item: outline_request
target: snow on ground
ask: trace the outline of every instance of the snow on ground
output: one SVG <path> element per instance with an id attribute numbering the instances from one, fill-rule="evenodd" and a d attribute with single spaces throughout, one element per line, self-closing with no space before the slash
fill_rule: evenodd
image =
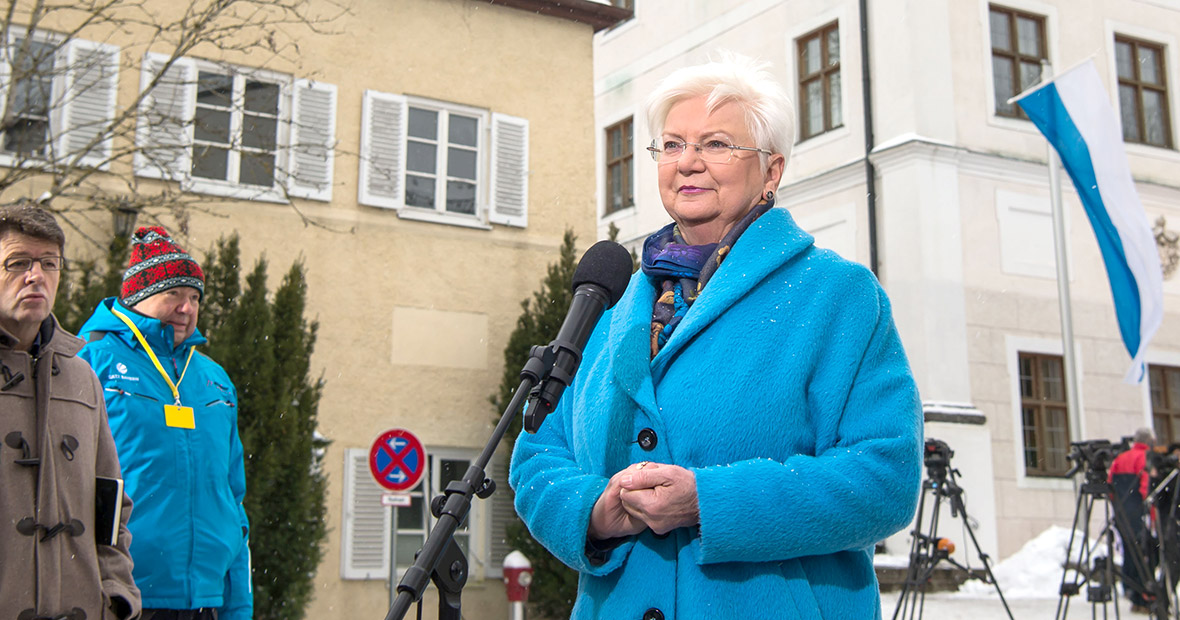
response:
<path id="1" fill-rule="evenodd" d="M 1028 542 L 1021 550 L 991 568 L 1006 598 L 1057 598 L 1062 576 L 1062 570 L 1071 533 L 1070 529 L 1057 526 L 1052 526 L 1037 537 Z M 995 594 L 995 586 L 976 580 L 970 580 L 959 589 L 960 594 L 977 596 Z M 1069 555 L 1078 557 L 1079 537 Z M 1095 550 L 1095 555 L 1104 555 Z"/>
<path id="2" fill-rule="evenodd" d="M 1048 620 L 1057 617 L 1070 618 L 1115 617 L 1115 609 L 1111 605 L 1104 610 L 1101 604 L 1094 607 L 1086 601 L 1084 593 L 1068 599 L 1065 616 L 1058 615 L 1059 589 L 1062 578 L 1062 569 L 1070 539 L 1070 529 L 1053 526 L 1029 542 L 1019 552 L 991 567 L 1013 617 Z M 1008 614 L 993 585 L 970 579 L 956 592 L 943 592 L 927 594 L 922 601 L 923 606 L 919 614 L 917 597 L 913 598 L 906 614 L 898 614 L 898 620 L 924 617 L 936 620 L 965 620 L 1007 618 Z M 892 618 L 897 610 L 900 592 L 882 593 L 882 612 L 884 619 Z M 908 556 L 877 556 L 874 563 L 879 566 L 908 567 Z M 1131 615 L 1129 602 L 1118 596 L 1118 616 L 1128 618 L 1147 617 Z M 1075 540 L 1069 555 L 1077 558 L 1079 541 Z M 1094 555 L 1103 555 L 1103 549 L 1097 549 Z"/>

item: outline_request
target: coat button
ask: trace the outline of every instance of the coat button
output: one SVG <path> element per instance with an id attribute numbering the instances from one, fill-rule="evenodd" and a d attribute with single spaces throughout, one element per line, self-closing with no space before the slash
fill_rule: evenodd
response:
<path id="1" fill-rule="evenodd" d="M 648 451 L 654 450 L 658 443 L 658 438 L 655 432 L 650 428 L 643 428 L 638 434 L 638 443 L 643 450 Z"/>
<path id="2" fill-rule="evenodd" d="M 664 620 L 664 614 L 659 609 L 655 608 L 650 608 L 643 614 L 642 620 Z"/>

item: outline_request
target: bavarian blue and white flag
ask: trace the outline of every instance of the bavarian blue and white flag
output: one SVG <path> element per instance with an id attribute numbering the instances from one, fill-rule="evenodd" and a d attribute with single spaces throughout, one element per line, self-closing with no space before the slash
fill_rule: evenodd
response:
<path id="1" fill-rule="evenodd" d="M 1121 337 L 1132 359 L 1132 365 L 1124 380 L 1130 383 L 1139 383 L 1144 375 L 1144 356 L 1149 343 L 1161 324 L 1163 313 L 1162 271 L 1155 239 L 1137 194 L 1126 157 L 1120 123 L 1092 59 L 1019 96 L 1016 101 L 1061 157 L 1063 166 L 1072 180 L 1096 235 L 1109 278 Z"/>

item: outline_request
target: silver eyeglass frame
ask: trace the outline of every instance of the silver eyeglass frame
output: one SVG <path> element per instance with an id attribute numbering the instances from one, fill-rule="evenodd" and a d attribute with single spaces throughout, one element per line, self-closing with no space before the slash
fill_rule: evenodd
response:
<path id="1" fill-rule="evenodd" d="M 683 156 L 683 152 L 674 159 L 661 160 L 661 155 L 666 151 L 657 147 L 658 141 L 654 138 L 646 149 L 651 155 L 652 159 L 660 165 L 677 162 Z M 769 155 L 774 155 L 771 151 L 755 147 L 731 145 L 726 145 L 725 148 L 729 149 L 729 157 L 725 162 L 713 161 L 709 161 L 702 158 L 707 163 L 727 164 L 732 161 L 734 151 L 746 151 L 762 153 Z M 684 141 L 678 141 L 686 152 L 688 145 L 695 148 L 700 158 L 702 151 L 702 144 Z"/>

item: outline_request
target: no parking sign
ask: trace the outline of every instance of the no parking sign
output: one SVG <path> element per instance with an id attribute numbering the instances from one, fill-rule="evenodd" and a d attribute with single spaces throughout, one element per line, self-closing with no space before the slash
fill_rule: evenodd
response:
<path id="1" fill-rule="evenodd" d="M 385 489 L 392 491 L 408 491 L 419 484 L 425 469 L 426 455 L 421 442 L 409 431 L 402 429 L 391 429 L 378 436 L 370 449 L 369 460 L 370 470 L 376 482 Z"/>

